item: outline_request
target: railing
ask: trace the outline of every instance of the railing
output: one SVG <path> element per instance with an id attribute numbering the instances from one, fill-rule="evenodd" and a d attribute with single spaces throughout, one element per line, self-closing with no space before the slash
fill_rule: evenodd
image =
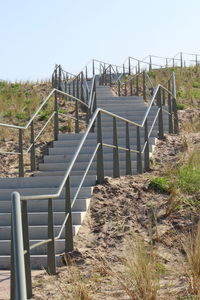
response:
<path id="1" fill-rule="evenodd" d="M 120 177 L 119 150 L 126 152 L 126 174 L 132 174 L 131 159 L 131 153 L 136 153 L 137 172 L 141 174 L 143 170 L 148 171 L 150 163 L 149 156 L 149 139 L 156 123 L 158 120 L 158 135 L 159 139 L 163 139 L 164 135 L 163 118 L 163 113 L 167 113 L 169 117 L 169 132 L 174 133 L 178 133 L 178 119 L 176 106 L 175 81 L 174 72 L 172 75 L 172 91 L 159 84 L 154 90 L 153 95 L 141 124 L 129 120 L 100 108 L 97 108 L 91 117 L 85 133 L 80 142 L 72 159 L 68 168 L 65 173 L 56 193 L 50 194 L 22 196 L 18 193 L 12 193 L 13 220 L 12 224 L 15 225 L 12 232 L 12 251 L 11 260 L 16 262 L 11 265 L 11 287 L 12 295 L 17 295 L 17 299 L 24 300 L 32 297 L 32 290 L 30 262 L 30 250 L 42 245 L 47 244 L 47 250 L 48 274 L 56 274 L 55 249 L 55 241 L 59 239 L 63 231 L 65 231 L 65 252 L 73 251 L 72 216 L 72 209 L 86 176 L 95 157 L 96 157 L 96 170 L 97 180 L 100 184 L 104 182 L 104 157 L 103 148 L 108 147 L 113 149 L 113 177 Z M 48 198 L 48 234 L 47 239 L 33 245 L 29 247 L 28 224 L 27 201 L 32 200 L 43 200 Z M 82 149 L 85 144 L 90 132 L 96 123 L 96 144 L 75 195 L 71 203 L 70 190 L 70 177 L 72 174 L 74 165 L 77 160 Z M 54 236 L 53 208 L 52 199 L 58 198 L 62 191 L 65 187 L 65 218 L 61 227 L 58 235 Z M 104 143 L 102 128 L 102 114 L 113 119 L 113 142 L 110 144 Z M 118 146 L 118 141 L 117 122 L 123 122 L 125 126 L 125 147 Z M 150 127 L 148 130 L 148 117 L 151 110 L 156 105 L 158 109 Z M 132 148 L 129 134 L 130 130 L 136 130 L 136 144 Z M 167 93 L 169 110 L 167 110 L 162 106 L 165 105 L 164 93 Z M 144 130 L 144 139 L 142 144 L 141 130 Z M 144 166 L 142 166 L 142 154 L 144 158 Z M 14 278 L 14 274 L 18 275 L 15 282 Z M 21 202 L 22 212 L 19 208 Z M 95 86 L 95 78 L 92 85 Z M 15 239 L 18 233 L 19 239 Z M 13 291 L 16 286 L 17 290 Z M 17 204 L 18 209 L 15 208 Z"/>
<path id="2" fill-rule="evenodd" d="M 54 140 L 57 140 L 59 131 L 59 116 L 62 116 L 63 118 L 68 117 L 74 119 L 75 125 L 75 133 L 78 133 L 80 130 L 80 122 L 83 122 L 86 127 L 95 108 L 95 86 L 93 85 L 91 89 L 91 93 L 90 98 L 92 99 L 89 104 L 89 105 L 78 98 L 70 94 L 54 88 L 49 94 L 42 102 L 36 111 L 26 124 L 25 126 L 20 126 L 8 124 L 0 123 L 0 127 L 15 130 L 18 132 L 18 151 L 1 151 L 0 154 L 14 154 L 18 156 L 18 169 L 19 177 L 24 177 L 25 172 L 24 163 L 24 156 L 30 154 L 30 170 L 35 172 L 36 168 L 36 143 L 39 138 L 44 132 L 44 131 L 52 120 L 53 122 Z M 68 112 L 68 114 L 63 113 L 59 111 L 59 97 L 66 97 L 71 100 L 75 102 L 75 117 L 71 116 Z M 42 110 L 51 100 L 53 106 L 52 110 L 49 116 L 42 127 L 36 135 L 35 131 L 35 127 L 39 117 Z M 30 144 L 27 149 L 24 149 L 25 132 L 28 132 L 28 141 Z M 85 115 L 83 120 L 80 119 L 80 108 L 86 111 Z M 90 106 L 92 102 L 93 106 L 92 110 Z M 54 96 L 54 99 L 51 97 Z"/>

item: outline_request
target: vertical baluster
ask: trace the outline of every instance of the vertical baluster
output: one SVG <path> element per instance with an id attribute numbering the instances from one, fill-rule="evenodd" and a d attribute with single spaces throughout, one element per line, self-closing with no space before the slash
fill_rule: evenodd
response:
<path id="1" fill-rule="evenodd" d="M 19 177 L 24 177 L 24 166 L 23 151 L 23 133 L 22 129 L 19 129 L 19 152 L 20 154 L 18 155 L 19 161 Z"/>
<path id="2" fill-rule="evenodd" d="M 133 79 L 132 79 L 128 82 L 130 82 L 130 96 L 133 96 Z"/>
<path id="3" fill-rule="evenodd" d="M 139 96 L 139 75 L 137 75 L 136 78 L 136 96 Z"/>
<path id="4" fill-rule="evenodd" d="M 150 167 L 148 166 L 150 166 L 149 153 L 149 144 L 148 131 L 148 127 L 147 118 L 144 125 L 144 142 L 146 145 L 144 152 L 144 167 L 145 171 L 149 171 Z"/>
<path id="5" fill-rule="evenodd" d="M 173 133 L 173 123 L 172 108 L 171 95 L 172 94 L 168 93 L 168 103 L 169 117 L 168 122 L 169 122 L 168 126 L 169 124 L 169 133 Z M 168 80 L 168 90 L 171 91 L 171 87 L 170 80 Z"/>
<path id="6" fill-rule="evenodd" d="M 26 278 L 27 296 L 29 300 L 32 296 L 32 286 L 31 273 L 30 258 L 30 254 L 29 235 L 29 231 L 28 224 L 29 224 L 28 220 L 28 216 L 27 201 L 22 201 L 21 205 L 22 215 L 22 219 L 23 237 L 24 249 L 26 252 L 25 256 L 24 254 L 25 266 Z"/>
<path id="7" fill-rule="evenodd" d="M 121 96 L 121 87 L 120 80 L 118 80 L 118 96 Z"/>
<path id="8" fill-rule="evenodd" d="M 141 148 L 140 133 L 140 127 L 138 126 L 136 127 L 137 137 L 137 173 L 142 173 L 142 159 Z"/>
<path id="9" fill-rule="evenodd" d="M 113 146 L 114 144 L 115 148 L 113 148 L 113 176 L 114 178 L 119 177 L 120 177 L 120 173 L 119 158 L 118 142 L 117 129 L 116 119 L 117 118 L 113 117 Z"/>
<path id="10" fill-rule="evenodd" d="M 32 295 L 32 291 L 29 291 L 29 294 L 27 294 L 27 288 L 26 284 L 27 284 L 26 276 L 27 276 L 26 272 L 26 268 L 24 260 L 24 253 L 23 255 L 24 248 L 22 228 L 23 228 L 21 210 L 20 198 L 20 194 L 17 192 L 13 192 L 12 195 L 12 238 L 11 236 L 12 242 L 12 250 L 14 258 L 13 261 L 15 272 L 15 283 L 13 281 L 13 277 L 11 285 L 15 284 L 15 286 L 13 287 L 11 295 L 11 299 L 20 300 L 25 300 L 30 298 L 30 292 Z"/>
<path id="11" fill-rule="evenodd" d="M 55 90 L 54 94 L 55 98 L 54 99 L 54 113 L 55 111 L 54 118 L 54 139 L 57 140 L 58 138 L 59 127 L 58 114 L 58 100 L 57 93 Z"/>
<path id="12" fill-rule="evenodd" d="M 130 57 L 128 58 L 129 68 L 128 66 L 129 72 L 129 76 L 131 73 L 131 66 Z"/>
<path id="13" fill-rule="evenodd" d="M 146 100 L 146 75 L 144 70 L 143 72 L 143 98 L 145 102 Z"/>
<path id="14" fill-rule="evenodd" d="M 48 239 L 51 240 L 47 245 L 47 258 L 48 268 L 47 270 L 49 274 L 54 275 L 56 274 L 56 269 L 55 252 L 55 248 L 54 229 L 54 225 L 53 206 L 53 202 L 52 198 L 49 198 L 48 201 Z"/>
<path id="15" fill-rule="evenodd" d="M 65 224 L 65 253 L 67 254 L 69 252 L 73 251 L 73 234 L 72 217 L 71 199 L 70 182 L 70 177 L 68 177 L 66 181 L 65 190 L 65 216 L 69 215 Z"/>
<path id="16" fill-rule="evenodd" d="M 129 129 L 129 124 L 130 123 L 126 122 L 126 148 L 129 150 L 126 150 L 126 175 L 132 175 L 131 157 L 130 144 Z"/>
<path id="17" fill-rule="evenodd" d="M 100 145 L 97 151 L 97 182 L 99 183 L 103 183 L 104 181 L 104 169 L 103 152 L 102 135 L 101 115 L 101 114 L 99 111 L 97 118 L 97 143 L 101 144 Z"/>
<path id="18" fill-rule="evenodd" d="M 158 122 L 159 122 L 158 127 L 159 131 L 158 129 L 158 135 L 159 139 L 163 139 L 164 137 L 163 122 L 162 104 L 161 93 L 161 88 L 159 88 L 158 93 L 158 106 L 160 110 L 159 109 Z"/>
<path id="19" fill-rule="evenodd" d="M 79 103 L 76 99 L 75 106 L 75 133 L 79 133 Z"/>
<path id="20" fill-rule="evenodd" d="M 111 71 L 111 64 L 109 67 L 109 82 L 110 88 L 112 84 Z"/>
<path id="21" fill-rule="evenodd" d="M 32 146 L 30 152 L 31 167 L 31 171 L 35 171 L 36 169 L 35 153 L 35 145 L 34 130 L 34 124 L 32 120 L 31 125 L 31 136 L 30 141 Z"/>

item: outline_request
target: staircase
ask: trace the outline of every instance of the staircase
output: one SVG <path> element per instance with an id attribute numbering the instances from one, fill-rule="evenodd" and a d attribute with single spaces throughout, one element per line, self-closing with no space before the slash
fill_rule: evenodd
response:
<path id="1" fill-rule="evenodd" d="M 0 269 L 10 269 L 11 229 L 11 193 L 16 190 L 22 195 L 44 195 L 49 193 L 55 193 L 71 160 L 84 133 L 77 133 L 75 134 L 59 134 L 58 139 L 53 142 L 53 147 L 48 149 L 49 154 L 44 156 L 43 163 L 39 164 L 39 171 L 35 172 L 33 177 L 25 178 L 0 178 Z M 96 86 L 96 91 L 97 107 L 101 108 L 134 122 L 141 123 L 148 106 L 141 97 L 132 96 L 128 97 L 120 97 L 114 96 L 110 88 L 106 86 L 100 86 L 97 79 Z M 42 201 L 38 200 L 31 200 L 27 201 L 28 208 L 29 230 L 30 245 L 43 240 L 47 239 L 48 205 L 48 199 Z M 96 183 L 96 158 L 95 158 L 86 177 L 82 187 L 72 209 L 73 234 L 76 235 L 80 227 L 89 206 L 93 187 Z M 71 199 L 73 199 L 88 163 L 91 156 L 96 146 L 96 126 L 94 132 L 90 132 L 88 137 L 73 168 L 70 178 L 71 180 Z M 65 189 L 63 189 L 59 198 L 53 200 L 54 210 L 54 233 L 57 235 L 65 217 L 64 209 L 65 197 Z M 31 267 L 35 269 L 47 266 L 46 244 L 31 250 Z M 102 135 L 104 144 L 112 144 L 113 136 L 113 120 L 106 115 L 102 115 Z M 104 147 L 104 172 L 105 176 L 113 176 L 113 149 L 110 147 Z M 118 144 L 119 147 L 126 147 L 126 130 L 124 122 L 117 120 Z M 56 262 L 58 266 L 61 260 L 59 255 L 64 252 L 65 247 L 64 232 L 58 241 L 56 241 Z M 119 149 L 120 175 L 126 175 L 126 155 L 125 151 Z M 151 153 L 155 144 L 158 133 L 158 125 L 156 120 L 156 122 L 149 139 L 149 147 Z M 131 149 L 136 149 L 136 126 L 130 127 L 130 143 Z M 150 128 L 157 112 L 158 106 L 153 106 L 148 116 L 148 127 Z M 132 174 L 137 174 L 137 164 L 136 166 L 137 153 L 131 153 L 132 165 Z M 164 128 L 168 131 L 168 116 L 164 113 Z M 144 141 L 144 128 L 141 128 L 141 147 L 143 147 Z M 88 81 L 88 85 L 91 85 L 91 81 Z"/>

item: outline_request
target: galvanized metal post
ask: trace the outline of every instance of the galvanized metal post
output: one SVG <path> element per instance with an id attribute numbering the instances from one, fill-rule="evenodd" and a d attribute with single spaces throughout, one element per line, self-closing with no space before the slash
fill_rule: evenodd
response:
<path id="1" fill-rule="evenodd" d="M 79 98 L 79 74 L 76 78 L 76 86 L 77 84 L 76 89 L 76 97 Z"/>
<path id="2" fill-rule="evenodd" d="M 165 90 L 163 88 L 162 93 L 162 104 L 165 105 Z"/>
<path id="3" fill-rule="evenodd" d="M 174 133 L 177 134 L 179 133 L 178 115 L 176 100 L 176 87 L 175 78 L 175 74 L 173 71 L 172 76 L 172 92 L 173 96 L 172 101 L 172 108 L 174 116 Z"/>
<path id="4" fill-rule="evenodd" d="M 18 192 L 14 192 L 11 196 L 12 206 L 12 224 L 13 246 L 14 257 L 15 275 L 15 300 L 27 300 L 26 285 L 25 267 L 24 258 L 23 238 L 22 229 L 22 223 L 21 210 L 20 199 L 20 195 Z"/>
<path id="5" fill-rule="evenodd" d="M 100 145 L 97 151 L 97 182 L 99 183 L 103 183 L 104 181 L 104 169 L 103 152 L 102 135 L 101 117 L 101 112 L 99 112 L 97 118 L 97 143 L 101 144 Z"/>
<path id="6" fill-rule="evenodd" d="M 121 89 L 120 80 L 118 80 L 118 96 L 121 96 Z"/>
<path id="7" fill-rule="evenodd" d="M 144 167 L 145 171 L 149 171 L 150 167 L 149 152 L 149 144 L 148 131 L 148 127 L 147 118 L 144 125 L 144 144 L 146 144 L 146 146 L 144 152 Z"/>
<path id="8" fill-rule="evenodd" d="M 118 143 L 117 128 L 116 119 L 117 118 L 113 117 L 113 146 L 114 144 L 113 153 L 113 177 L 115 178 L 120 177 L 120 173 L 119 158 Z"/>
<path id="9" fill-rule="evenodd" d="M 20 154 L 18 155 L 19 161 L 19 177 L 24 177 L 24 167 L 23 152 L 23 133 L 22 129 L 19 129 L 19 152 Z"/>
<path id="10" fill-rule="evenodd" d="M 138 73 L 140 73 L 140 61 L 138 61 Z"/>
<path id="11" fill-rule="evenodd" d="M 75 95 L 75 79 L 73 79 L 72 82 L 72 91 L 73 89 L 72 93 L 74 97 Z"/>
<path id="12" fill-rule="evenodd" d="M 94 58 L 92 61 L 92 64 L 93 76 L 95 75 L 95 71 Z"/>
<path id="13" fill-rule="evenodd" d="M 139 96 L 139 75 L 137 75 L 136 78 L 136 96 Z"/>
<path id="14" fill-rule="evenodd" d="M 79 104 L 77 100 L 75 102 L 75 133 L 79 133 Z"/>
<path id="15" fill-rule="evenodd" d="M 169 116 L 168 114 L 169 120 L 168 118 L 169 126 L 169 133 L 173 133 L 173 121 L 172 110 L 171 95 L 172 94 L 168 93 L 168 104 Z M 168 90 L 171 91 L 171 87 L 170 80 L 168 80 Z"/>
<path id="16" fill-rule="evenodd" d="M 149 60 L 150 58 L 149 65 L 149 71 L 153 70 L 152 69 L 152 58 L 150 54 Z"/>
<path id="17" fill-rule="evenodd" d="M 142 159 L 141 148 L 140 133 L 140 127 L 138 126 L 136 127 L 137 133 L 137 173 L 140 173 L 141 175 L 142 171 Z"/>
<path id="18" fill-rule="evenodd" d="M 129 150 L 126 150 L 126 175 L 132 175 L 131 157 L 130 144 L 129 128 L 129 124 L 130 123 L 126 122 L 126 148 Z"/>
<path id="19" fill-rule="evenodd" d="M 146 75 L 144 70 L 143 72 L 143 98 L 145 102 L 146 100 Z"/>
<path id="20" fill-rule="evenodd" d="M 81 72 L 80 78 L 81 76 L 80 85 L 80 98 L 83 102 L 84 101 L 83 90 L 83 72 Z"/>
<path id="21" fill-rule="evenodd" d="M 31 136 L 30 141 L 32 146 L 30 152 L 31 167 L 31 171 L 35 171 L 36 169 L 35 153 L 35 145 L 34 130 L 34 124 L 32 120 L 31 125 Z"/>
<path id="22" fill-rule="evenodd" d="M 88 78 L 87 66 L 85 68 L 85 76 L 87 82 Z"/>
<path id="23" fill-rule="evenodd" d="M 158 135 L 159 139 L 164 139 L 163 121 L 162 107 L 161 92 L 161 88 L 159 88 L 158 93 L 158 106 L 160 110 L 159 109 L 158 122 Z"/>
<path id="24" fill-rule="evenodd" d="M 51 240 L 47 245 L 47 256 L 48 266 L 47 270 L 49 274 L 54 275 L 56 274 L 56 270 L 55 253 L 55 249 L 54 230 L 54 226 L 53 207 L 53 202 L 52 198 L 49 198 L 48 201 L 48 239 Z"/>
<path id="25" fill-rule="evenodd" d="M 68 177 L 66 181 L 65 190 L 65 216 L 69 215 L 65 224 L 65 253 L 67 253 L 73 251 L 73 234 L 72 217 L 71 199 L 70 181 L 70 177 Z"/>
<path id="26" fill-rule="evenodd" d="M 182 52 L 180 52 L 180 63 L 181 69 L 183 66 L 183 61 Z"/>
<path id="27" fill-rule="evenodd" d="M 130 82 L 130 96 L 133 96 L 133 79 L 132 79 L 128 82 Z"/>
<path id="28" fill-rule="evenodd" d="M 13 230 L 12 217 L 11 219 L 11 249 L 10 266 L 10 272 L 11 276 L 10 281 L 10 300 L 15 300 L 15 277 L 16 279 L 15 272 L 15 268 L 14 255 L 13 238 Z"/>
<path id="29" fill-rule="evenodd" d="M 59 65 L 59 78 L 58 89 L 62 90 L 61 89 L 61 65 Z"/>
<path id="30" fill-rule="evenodd" d="M 109 67 L 109 82 L 110 88 L 112 84 L 111 73 L 111 64 Z"/>
<path id="31" fill-rule="evenodd" d="M 57 70 L 58 66 L 56 64 L 55 67 L 55 80 L 54 87 L 57 88 L 58 88 L 58 77 Z"/>
<path id="32" fill-rule="evenodd" d="M 29 237 L 29 233 L 28 224 L 29 226 L 28 219 L 28 214 L 27 205 L 27 201 L 22 201 L 21 205 L 22 217 L 22 225 L 23 237 L 24 249 L 26 252 L 24 256 L 25 264 L 26 279 L 27 297 L 29 300 L 32 296 L 32 282 L 31 275 L 30 256 L 30 252 Z"/>
<path id="33" fill-rule="evenodd" d="M 131 66 L 130 57 L 128 58 L 129 68 L 128 66 L 129 72 L 129 76 L 131 73 Z"/>
<path id="34" fill-rule="evenodd" d="M 55 98 L 54 99 L 54 113 L 55 111 L 54 118 L 54 139 L 57 140 L 58 138 L 59 128 L 58 113 L 58 102 L 57 95 L 57 91 L 55 91 L 54 94 Z"/>

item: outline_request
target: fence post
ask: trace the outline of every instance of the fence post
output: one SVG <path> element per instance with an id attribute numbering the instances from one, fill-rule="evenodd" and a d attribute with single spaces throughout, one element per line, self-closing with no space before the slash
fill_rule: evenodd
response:
<path id="1" fill-rule="evenodd" d="M 121 96 L 121 89 L 120 80 L 118 80 L 118 96 Z"/>
<path id="2" fill-rule="evenodd" d="M 149 153 L 149 144 L 148 131 L 148 127 L 147 118 L 144 125 L 144 131 L 145 129 L 144 136 L 144 146 L 146 143 L 146 146 L 144 152 L 144 167 L 145 171 L 149 171 L 150 167 L 148 166 L 150 166 Z"/>
<path id="3" fill-rule="evenodd" d="M 54 275 L 56 274 L 56 270 L 55 253 L 55 249 L 54 230 L 54 226 L 53 207 L 53 202 L 52 198 L 49 198 L 48 201 L 48 239 L 52 240 L 47 244 L 47 251 L 48 269 L 48 273 L 52 275 Z"/>
<path id="4" fill-rule="evenodd" d="M 34 130 L 34 124 L 33 122 L 35 121 L 32 121 L 31 124 L 31 137 L 30 141 L 32 146 L 31 149 L 30 153 L 31 157 L 31 171 L 35 171 L 36 169 L 35 154 L 35 145 Z"/>
<path id="5" fill-rule="evenodd" d="M 70 177 L 68 176 L 65 187 L 65 218 L 68 214 L 67 222 L 66 220 L 65 227 L 65 253 L 67 254 L 69 252 L 73 251 L 73 234 L 72 217 L 71 199 L 70 182 Z"/>
<path id="6" fill-rule="evenodd" d="M 76 100 L 75 105 L 75 133 L 79 133 L 79 105 L 78 100 Z"/>
<path id="7" fill-rule="evenodd" d="M 123 78 L 125 75 L 125 65 L 123 63 Z"/>
<path id="8" fill-rule="evenodd" d="M 126 122 L 126 148 L 129 150 L 126 150 L 126 175 L 132 175 L 131 157 L 130 144 L 129 128 L 129 124 L 130 123 Z"/>
<path id="9" fill-rule="evenodd" d="M 119 158 L 118 143 L 117 130 L 116 119 L 117 118 L 113 117 L 113 146 L 114 144 L 115 148 L 113 148 L 113 177 L 115 178 L 120 177 L 120 173 Z"/>
<path id="10" fill-rule="evenodd" d="M 109 82 L 110 88 L 112 84 L 111 73 L 111 64 L 109 67 Z"/>
<path id="11" fill-rule="evenodd" d="M 143 72 L 143 98 L 145 102 L 146 100 L 146 75 L 144 70 Z"/>
<path id="12" fill-rule="evenodd" d="M 97 143 L 99 143 L 100 144 L 98 149 L 97 152 L 97 182 L 99 183 L 103 183 L 104 181 L 104 169 L 103 152 L 102 135 L 101 117 L 101 113 L 99 111 L 97 118 Z"/>
<path id="13" fill-rule="evenodd" d="M 130 82 L 130 96 L 133 96 L 133 79 L 131 79 Z"/>
<path id="14" fill-rule="evenodd" d="M 92 61 L 92 65 L 93 77 L 95 75 L 95 71 L 94 58 Z"/>
<path id="15" fill-rule="evenodd" d="M 136 96 L 139 96 L 139 75 L 137 75 L 136 78 Z"/>
<path id="16" fill-rule="evenodd" d="M 138 61 L 138 73 L 140 73 L 140 61 Z"/>
<path id="17" fill-rule="evenodd" d="M 59 65 L 59 82 L 58 89 L 62 90 L 61 89 L 61 65 Z"/>
<path id="18" fill-rule="evenodd" d="M 86 82 L 88 79 L 87 67 L 87 65 L 85 68 L 85 72 Z"/>
<path id="19" fill-rule="evenodd" d="M 57 91 L 53 92 L 55 93 L 54 104 L 54 109 L 55 113 L 54 118 L 54 139 L 57 140 L 58 138 L 59 127 L 58 118 L 58 102 L 57 95 Z"/>
<path id="20" fill-rule="evenodd" d="M 24 177 L 24 167 L 23 152 L 23 133 L 22 129 L 19 129 L 19 152 L 20 154 L 18 155 L 19 159 L 19 177 Z"/>
<path id="21" fill-rule="evenodd" d="M 11 196 L 12 202 L 12 229 L 13 245 L 15 276 L 15 300 L 27 300 L 26 285 L 26 278 L 25 271 L 24 254 L 23 241 L 22 224 L 21 207 L 20 198 L 20 194 L 17 192 L 13 192 Z"/>
<path id="22" fill-rule="evenodd" d="M 149 69 L 150 72 L 152 69 L 152 59 L 150 54 L 150 56 Z"/>
<path id="23" fill-rule="evenodd" d="M 138 125 L 136 131 L 137 129 L 137 172 L 141 174 L 142 172 L 142 158 L 141 149 L 140 134 L 140 128 Z"/>
<path id="24" fill-rule="evenodd" d="M 182 52 L 180 52 L 180 63 L 181 69 L 183 66 L 183 61 Z"/>
<path id="25" fill-rule="evenodd" d="M 159 130 L 158 130 L 159 132 L 158 133 L 159 139 L 163 139 L 164 138 L 163 123 L 162 105 L 161 94 L 161 87 L 159 87 L 158 96 L 158 106 L 160 110 L 159 111 L 158 119 L 159 125 L 158 123 Z"/>

